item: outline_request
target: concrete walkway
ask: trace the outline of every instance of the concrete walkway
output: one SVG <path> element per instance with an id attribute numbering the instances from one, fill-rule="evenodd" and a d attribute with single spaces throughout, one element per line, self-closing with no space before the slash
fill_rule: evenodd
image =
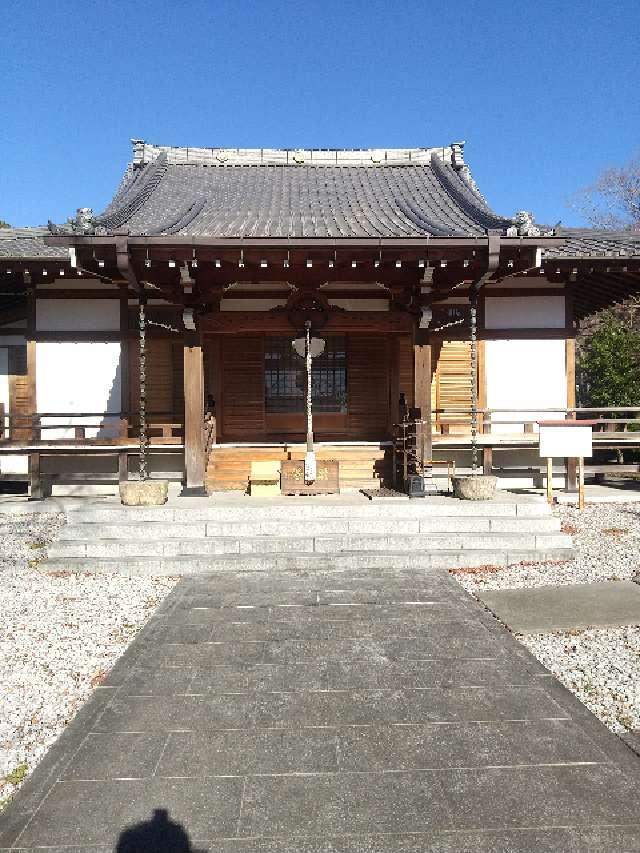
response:
<path id="1" fill-rule="evenodd" d="M 204 576 L 183 580 L 68 729 L 0 820 L 0 850 L 97 851 L 208 851 L 218 853 L 527 853 L 555 851 L 640 851 L 640 758 L 596 720 L 525 651 L 506 630 L 444 573 L 352 573 L 348 575 Z"/>
<path id="2" fill-rule="evenodd" d="M 613 581 L 588 584 L 553 586 L 504 590 L 477 590 L 476 594 L 500 620 L 516 633 L 543 633 L 568 630 L 573 628 L 614 627 L 629 625 L 640 625 L 640 585 L 630 581 Z"/>

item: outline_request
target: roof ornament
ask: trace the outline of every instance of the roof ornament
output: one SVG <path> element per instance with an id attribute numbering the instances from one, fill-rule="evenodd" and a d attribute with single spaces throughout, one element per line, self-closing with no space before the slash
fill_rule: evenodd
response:
<path id="1" fill-rule="evenodd" d="M 454 168 L 459 169 L 466 166 L 464 159 L 464 151 L 465 141 L 459 141 L 450 143 L 451 155 L 451 161 Z"/>
<path id="2" fill-rule="evenodd" d="M 145 140 L 134 138 L 130 140 L 133 148 L 133 165 L 138 166 L 143 164 L 145 160 Z"/>
<path id="3" fill-rule="evenodd" d="M 305 156 L 304 151 L 298 150 L 293 153 L 292 158 L 296 164 L 303 164 L 305 161 Z"/>
<path id="4" fill-rule="evenodd" d="M 72 220 L 73 230 L 77 233 L 81 233 L 92 232 L 94 224 L 92 208 L 87 207 L 77 208 L 76 217 Z"/>
<path id="5" fill-rule="evenodd" d="M 541 236 L 541 229 L 534 224 L 534 217 L 532 213 L 527 211 L 522 210 L 517 212 L 511 220 L 513 224 L 507 228 L 506 236 L 511 237 L 523 236 L 526 237 L 536 237 Z"/>

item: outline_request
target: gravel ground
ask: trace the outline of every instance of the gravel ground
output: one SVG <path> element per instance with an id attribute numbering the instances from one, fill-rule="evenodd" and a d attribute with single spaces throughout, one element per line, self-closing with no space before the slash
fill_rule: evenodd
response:
<path id="1" fill-rule="evenodd" d="M 527 563 L 508 567 L 454 572 L 456 578 L 464 588 L 473 593 L 477 589 L 507 589 L 569 584 L 590 583 L 612 580 L 629 580 L 640 567 L 640 505 L 632 504 L 590 504 L 581 512 L 573 507 L 562 506 L 554 510 L 560 515 L 564 531 L 571 534 L 577 551 L 575 560 L 561 563 Z"/>
<path id="2" fill-rule="evenodd" d="M 614 732 L 640 731 L 640 626 L 627 626 L 619 628 L 586 629 L 552 633 L 515 635 L 531 652 L 606 725 Z M 563 506 L 557 509 L 565 531 L 572 534 L 577 553 L 574 561 L 562 563 L 533 563 L 502 568 L 490 567 L 453 573 L 462 586 L 471 593 L 484 589 L 508 589 L 573 584 L 587 584 L 613 580 L 629 580 L 640 570 L 640 505 L 631 504 L 593 504 L 580 513 L 576 508 Z"/>
<path id="3" fill-rule="evenodd" d="M 640 627 L 623 627 L 619 628 L 594 629 L 546 634 L 515 635 L 536 657 L 545 666 L 595 714 L 614 732 L 621 733 L 627 730 L 640 730 Z"/>
<path id="4" fill-rule="evenodd" d="M 66 520 L 62 514 L 0 515 L 0 583 L 3 589 L 0 604 L 0 809 L 26 778 L 124 650 L 147 618 L 177 581 L 170 578 L 129 578 L 124 575 L 49 573 L 39 567 L 48 543 L 54 539 Z"/>

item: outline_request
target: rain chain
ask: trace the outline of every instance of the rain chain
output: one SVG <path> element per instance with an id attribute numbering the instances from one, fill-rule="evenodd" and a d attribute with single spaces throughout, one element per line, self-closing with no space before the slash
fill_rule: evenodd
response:
<path id="1" fill-rule="evenodd" d="M 477 476 L 478 466 L 478 447 L 477 443 L 478 421 L 478 393 L 477 370 L 477 299 L 478 293 L 476 284 L 472 284 L 469 293 L 470 315 L 471 344 L 470 353 L 471 391 L 471 439 L 472 461 L 472 474 Z"/>
<path id="2" fill-rule="evenodd" d="M 430 331 L 433 333 L 439 332 L 451 327 L 464 324 L 466 319 L 462 319 L 449 322 L 437 327 L 431 328 L 430 326 Z"/>
<path id="3" fill-rule="evenodd" d="M 139 305 L 139 402 L 140 406 L 139 453 L 139 477 L 140 481 L 144 481 L 148 479 L 147 464 L 147 441 L 146 392 L 146 325 L 145 307 L 144 302 L 141 298 Z"/>
<path id="4" fill-rule="evenodd" d="M 170 325 L 160 322 L 147 319 L 146 322 L 146 326 L 151 326 L 161 328 L 167 331 L 174 332 L 172 333 L 181 334 L 180 330 Z"/>

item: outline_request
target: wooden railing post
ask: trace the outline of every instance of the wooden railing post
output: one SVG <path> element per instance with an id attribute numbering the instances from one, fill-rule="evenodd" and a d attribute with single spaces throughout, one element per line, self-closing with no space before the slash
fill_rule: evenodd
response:
<path id="1" fill-rule="evenodd" d="M 118 453 L 118 482 L 127 482 L 129 478 L 128 463 L 128 451 L 124 450 Z"/>
<path id="2" fill-rule="evenodd" d="M 491 475 L 493 470 L 493 448 L 489 446 L 483 446 L 483 473 L 486 475 Z"/>
<path id="3" fill-rule="evenodd" d="M 44 497 L 44 492 L 41 474 L 41 455 L 37 452 L 33 452 L 29 454 L 29 467 L 30 489 L 30 499 L 35 500 L 42 500 Z"/>

